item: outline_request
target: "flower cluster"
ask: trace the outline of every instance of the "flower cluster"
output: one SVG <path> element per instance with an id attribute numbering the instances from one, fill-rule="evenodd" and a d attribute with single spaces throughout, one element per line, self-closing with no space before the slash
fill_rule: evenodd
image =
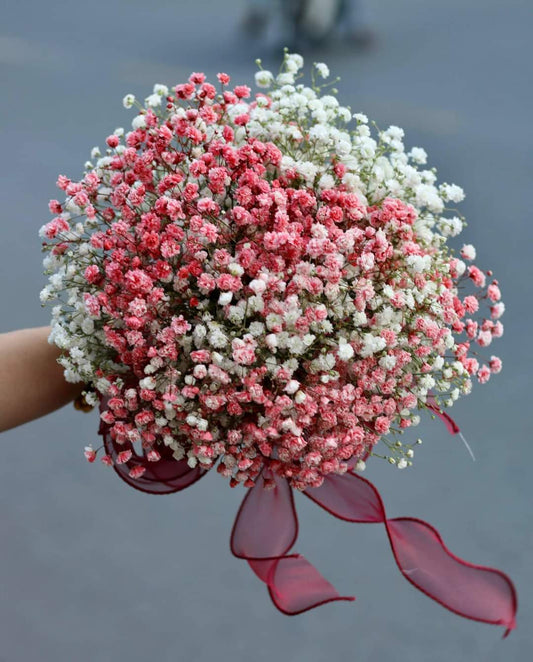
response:
<path id="1" fill-rule="evenodd" d="M 445 242 L 460 232 L 464 221 L 449 205 L 461 201 L 464 192 L 456 185 L 437 184 L 434 170 L 421 169 L 427 157 L 420 147 L 405 152 L 399 127 L 372 133 L 366 117 L 340 106 L 332 90 L 314 79 L 330 75 L 326 65 L 315 64 L 311 87 L 298 82 L 302 57 L 287 53 L 279 76 L 260 70 L 255 82 L 266 91 L 253 96 L 246 85 L 231 86 L 228 74 L 218 74 L 219 90 L 198 73 L 171 89 L 158 84 L 142 106 L 129 94 L 123 105 L 139 109 L 129 132 L 118 129 L 108 137 L 105 156 L 95 147 L 82 180 L 57 179 L 66 201 L 50 201 L 53 219 L 42 228 L 49 283 L 41 293 L 42 302 L 55 301 L 51 341 L 65 351 L 60 361 L 68 381 L 84 381 L 96 390 L 87 399 L 106 398 L 102 418 L 115 442 L 140 442 L 148 459 L 158 462 L 162 445 L 170 447 L 176 460 L 217 470 L 233 484 L 251 486 L 265 465 L 300 489 L 320 485 L 325 475 L 362 467 L 380 439 L 389 449 L 385 456 L 402 469 L 414 454 L 396 436 L 417 422 L 429 396 L 443 408 L 471 389 L 472 376 L 483 383 L 502 368 L 497 356 L 480 363 L 473 349 L 486 347 L 504 331 L 499 319 L 504 310 L 497 282 L 474 264 L 475 248 L 466 244 L 457 258 Z"/>

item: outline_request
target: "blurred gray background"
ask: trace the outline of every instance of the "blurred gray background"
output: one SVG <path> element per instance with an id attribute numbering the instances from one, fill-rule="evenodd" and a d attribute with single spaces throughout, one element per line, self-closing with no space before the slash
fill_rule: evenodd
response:
<path id="1" fill-rule="evenodd" d="M 244 492 L 230 489 L 215 473 L 178 496 L 145 496 L 122 484 L 110 469 L 83 460 L 83 445 L 96 442 L 97 416 L 77 414 L 71 407 L 2 435 L 0 463 L 1 554 L 0 575 L 0 661 L 5 662 L 138 662 L 146 660 L 322 661 L 352 659 L 368 662 L 489 662 L 532 659 L 531 381 L 531 282 L 533 138 L 532 125 L 533 5 L 530 0 L 366 0 L 375 41 L 373 48 L 359 52 L 336 42 L 330 50 L 307 54 L 308 60 L 325 60 L 340 77 L 340 99 L 386 126 L 394 123 L 406 129 L 406 144 L 425 147 L 442 180 L 461 184 L 468 195 L 462 208 L 471 224 L 456 243 L 471 242 L 478 248 L 478 265 L 493 269 L 501 283 L 507 309 L 504 338 L 493 350 L 504 359 L 504 372 L 460 402 L 453 412 L 478 457 L 474 464 L 461 443 L 432 421 L 419 429 L 425 441 L 411 470 L 400 472 L 374 459 L 366 474 L 381 489 L 390 516 L 415 515 L 435 524 L 452 551 L 468 560 L 502 568 L 513 577 L 519 592 L 518 629 L 504 642 L 501 629 L 458 618 L 412 588 L 398 573 L 382 526 L 349 525 L 333 519 L 303 498 L 298 499 L 302 533 L 297 547 L 345 594 L 356 594 L 357 602 L 332 604 L 297 617 L 284 617 L 273 608 L 265 589 L 248 568 L 229 554 L 228 541 L 233 518 Z M 270 46 L 244 38 L 238 28 L 245 8 L 244 0 L 94 0 L 87 2 L 56 0 L 3 0 L 0 31 L 1 111 L 0 331 L 48 323 L 48 310 L 41 310 L 37 295 L 43 283 L 38 228 L 49 219 L 47 201 L 54 196 L 57 173 L 79 178 L 90 149 L 118 126 L 127 126 L 133 115 L 122 108 L 121 99 L 129 91 L 144 99 L 154 82 L 181 83 L 191 71 L 229 72 L 235 82 L 251 82 L 255 57 L 263 57 L 265 68 L 278 67 Z"/>

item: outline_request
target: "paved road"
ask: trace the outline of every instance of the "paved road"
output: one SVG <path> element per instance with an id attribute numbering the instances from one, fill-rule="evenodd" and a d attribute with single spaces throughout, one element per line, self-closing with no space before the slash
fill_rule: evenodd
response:
<path id="1" fill-rule="evenodd" d="M 399 473 L 375 461 L 368 474 L 382 490 L 391 515 L 413 514 L 437 524 L 450 547 L 465 558 L 507 569 L 516 581 L 521 599 L 518 631 L 503 643 L 495 629 L 456 618 L 414 590 L 397 573 L 382 528 L 346 525 L 327 517 L 309 503 L 299 503 L 302 528 L 300 547 L 343 591 L 357 593 L 356 604 L 340 603 L 291 619 L 278 615 L 246 566 L 230 556 L 226 541 L 242 493 L 229 490 L 214 475 L 179 496 L 151 499 L 126 488 L 105 469 L 84 463 L 81 448 L 95 438 L 95 416 L 82 417 L 69 408 L 4 435 L 1 441 L 0 494 L 2 532 L 0 578 L 0 660 L 11 662 L 104 662 L 248 660 L 320 661 L 355 658 L 367 662 L 491 662 L 527 659 L 532 646 L 531 387 L 531 269 L 532 93 L 531 78 L 533 13 L 530 0 L 401 0 L 368 1 L 378 39 L 375 49 L 359 54 L 340 46 L 311 58 L 326 60 L 342 77 L 341 94 L 350 104 L 385 125 L 392 123 L 405 127 L 408 144 L 425 146 L 443 179 L 464 185 L 468 196 L 463 208 L 471 222 L 463 239 L 477 245 L 480 262 L 493 268 L 501 281 L 508 310 L 505 341 L 499 349 L 505 363 L 504 373 L 457 406 L 457 416 L 479 459 L 473 464 L 462 446 L 437 426 L 424 427 L 425 444 L 412 471 Z M 122 95 L 130 91 L 144 97 L 154 82 L 178 82 L 192 70 L 230 71 L 237 80 L 249 81 L 258 55 L 270 63 L 268 47 L 242 39 L 237 29 L 243 1 L 97 0 L 87 3 L 58 0 L 4 0 L 0 30 L 1 118 L 0 198 L 2 202 L 0 284 L 3 309 L 0 331 L 47 322 L 47 312 L 40 309 L 37 296 L 42 282 L 37 228 L 48 218 L 46 202 L 55 195 L 54 180 L 60 171 L 77 177 L 91 147 L 129 118 L 121 106 Z"/>

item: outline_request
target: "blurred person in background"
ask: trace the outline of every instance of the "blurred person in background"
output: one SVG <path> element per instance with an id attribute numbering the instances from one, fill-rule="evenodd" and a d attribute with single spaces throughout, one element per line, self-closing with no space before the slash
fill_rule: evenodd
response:
<path id="1" fill-rule="evenodd" d="M 301 48 L 327 45 L 340 37 L 355 47 L 366 48 L 374 42 L 374 34 L 370 27 L 367 0 L 248 0 L 248 8 L 242 23 L 243 28 L 251 37 L 256 38 L 265 35 L 271 22 L 278 23 L 276 39 L 287 43 L 292 48 Z"/>

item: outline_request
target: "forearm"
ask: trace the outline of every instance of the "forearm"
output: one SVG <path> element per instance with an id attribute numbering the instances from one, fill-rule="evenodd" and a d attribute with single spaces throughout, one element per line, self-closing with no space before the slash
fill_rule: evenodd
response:
<path id="1" fill-rule="evenodd" d="M 62 367 L 56 363 L 61 351 L 48 343 L 49 326 L 0 334 L 0 432 L 47 414 L 61 407 L 78 396 L 83 389 L 83 384 L 72 384 L 65 381 Z"/>

